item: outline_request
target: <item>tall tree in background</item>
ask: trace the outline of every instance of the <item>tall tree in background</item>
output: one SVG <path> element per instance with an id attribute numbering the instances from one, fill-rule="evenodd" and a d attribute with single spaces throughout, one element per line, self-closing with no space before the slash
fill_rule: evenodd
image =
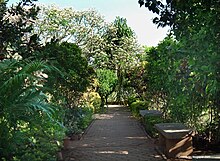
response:
<path id="1" fill-rule="evenodd" d="M 80 48 L 76 45 L 72 43 L 65 42 L 59 43 L 55 42 L 51 42 L 42 47 L 40 51 L 36 53 L 36 57 L 40 57 L 41 60 L 45 61 L 52 66 L 55 66 L 60 72 L 55 73 L 53 72 L 47 72 L 49 79 L 46 84 L 54 98 L 58 102 L 62 102 L 66 107 L 70 108 L 74 107 L 78 102 L 78 100 L 81 95 L 86 89 L 90 82 L 90 77 L 93 73 L 92 68 L 88 64 L 87 60 L 82 56 L 82 52 Z M 64 98 L 64 102 L 60 101 Z"/>
<path id="2" fill-rule="evenodd" d="M 89 61 L 93 55 L 100 51 L 100 46 L 102 41 L 101 37 L 105 23 L 103 18 L 96 10 L 77 11 L 71 8 L 67 8 L 61 9 L 57 7 L 53 6 L 45 7 L 43 5 L 38 17 L 39 18 L 35 24 L 34 33 L 40 35 L 42 43 L 46 43 L 52 40 L 56 40 L 58 42 L 63 42 L 65 41 L 77 44 L 82 49 L 83 53 Z"/>
<path id="3" fill-rule="evenodd" d="M 113 71 L 108 69 L 97 69 L 96 74 L 97 74 L 98 84 L 97 91 L 99 94 L 101 98 L 101 106 L 100 104 L 102 112 L 104 112 L 104 107 L 105 103 L 107 105 L 108 98 L 111 93 L 112 95 L 112 91 L 113 93 L 117 84 L 117 76 L 114 70 Z"/>
<path id="4" fill-rule="evenodd" d="M 104 46 L 103 51 L 96 55 L 94 63 L 97 67 L 102 67 L 116 71 L 118 79 L 118 86 L 116 87 L 117 97 L 117 101 L 119 101 L 123 100 L 123 93 L 126 91 L 123 89 L 123 85 L 125 80 L 125 75 L 127 71 L 128 71 L 134 66 L 138 63 L 138 56 L 140 49 L 137 43 L 137 42 L 134 31 L 128 26 L 127 22 L 128 21 L 124 18 L 117 17 L 113 23 L 112 23 L 107 26 L 103 35 L 104 42 Z"/>
<path id="5" fill-rule="evenodd" d="M 32 51 L 36 48 L 37 44 L 37 36 L 33 34 L 31 34 L 31 31 L 33 27 L 33 23 L 35 22 L 39 8 L 35 6 L 33 2 L 24 0 L 20 2 L 15 6 L 8 8 L 6 6 L 7 3 L 3 1 L 3 2 L 0 3 L 0 53 L 0 60 L 4 59 L 4 58 L 13 56 L 14 54 L 19 52 L 20 55 L 25 58 L 29 56 Z"/>

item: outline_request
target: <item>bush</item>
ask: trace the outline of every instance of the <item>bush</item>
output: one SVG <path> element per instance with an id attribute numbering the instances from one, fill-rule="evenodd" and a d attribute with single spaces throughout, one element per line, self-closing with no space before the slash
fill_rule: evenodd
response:
<path id="1" fill-rule="evenodd" d="M 134 96 L 132 96 L 128 98 L 127 102 L 129 107 L 130 107 L 133 102 L 137 101 L 137 98 Z"/>
<path id="2" fill-rule="evenodd" d="M 90 110 L 90 108 L 85 106 L 86 107 L 79 107 L 71 108 L 66 110 L 65 119 L 65 124 L 64 122 L 66 129 L 67 127 L 66 135 L 69 136 L 73 135 L 74 134 L 81 134 L 88 126 L 91 122 L 92 121 L 92 117 L 93 113 L 91 108 Z"/>
<path id="3" fill-rule="evenodd" d="M 57 151 L 61 148 L 61 143 L 64 136 L 64 128 L 60 124 L 45 116 L 40 116 L 34 115 L 36 116 L 32 116 L 33 121 L 38 119 L 38 122 L 32 122 L 28 123 L 23 121 L 19 121 L 19 126 L 17 122 L 17 125 L 20 127 L 15 130 L 10 132 L 2 138 L 1 137 L 0 148 L 1 149 L 0 156 L 0 160 L 4 160 L 23 161 L 29 159 L 27 160 L 38 161 L 44 160 L 51 161 L 56 161 L 56 155 Z M 6 128 L 3 129 L 6 130 Z M 1 128 L 2 130 L 2 125 Z"/>
<path id="4" fill-rule="evenodd" d="M 161 116 L 146 116 L 143 118 L 143 122 L 142 123 L 146 131 L 150 136 L 154 138 L 158 137 L 158 133 L 154 126 L 156 124 L 160 123 L 164 123 L 171 122 L 170 120 L 162 118 Z"/>
<path id="5" fill-rule="evenodd" d="M 93 91 L 87 91 L 89 92 L 85 92 L 83 95 L 81 102 L 84 102 L 85 106 L 89 106 L 87 107 L 93 110 L 92 111 L 95 113 L 99 113 L 100 111 L 101 99 L 98 93 Z"/>
<path id="6" fill-rule="evenodd" d="M 23 142 L 23 145 L 18 147 L 17 156 L 13 159 L 16 161 L 22 161 L 26 160 L 39 161 L 45 160 L 50 161 L 56 161 L 57 159 L 57 155 L 56 157 L 57 151 L 61 148 L 63 137 L 64 139 L 64 128 L 54 122 L 49 122 L 49 120 L 45 121 L 44 122 L 43 120 L 44 124 L 42 124 L 38 127 L 36 127 L 29 132 L 25 138 L 22 138 Z"/>
<path id="7" fill-rule="evenodd" d="M 30 62 L 28 61 L 19 61 L 11 59 L 12 60 L 5 60 L 0 63 L 0 103 L 0 160 L 6 161 L 19 161 L 30 160 L 34 161 L 47 160 L 49 161 L 56 160 L 56 153 L 59 148 L 58 142 L 61 142 L 64 135 L 64 128 L 62 125 L 63 111 L 61 107 L 55 105 L 49 101 L 48 95 L 44 93 L 45 89 L 42 82 L 47 81 L 35 73 L 41 71 L 45 71 L 51 67 L 46 64 L 47 63 L 35 61 Z"/>
<path id="8" fill-rule="evenodd" d="M 150 136 L 154 138 L 157 137 L 158 134 L 156 129 L 154 127 L 155 124 L 162 123 L 164 122 L 163 118 L 162 118 L 159 116 L 146 116 L 148 117 L 144 117 L 143 120 L 143 125 L 146 131 Z"/>
<path id="9" fill-rule="evenodd" d="M 133 115 L 137 117 L 140 115 L 139 110 L 141 110 L 148 109 L 147 104 L 147 102 L 145 101 L 141 101 L 137 100 L 139 101 L 134 102 L 130 105 L 130 109 L 131 109 Z"/>
<path id="10" fill-rule="evenodd" d="M 92 109 L 91 109 L 87 107 L 82 107 L 78 109 L 79 117 L 77 125 L 81 130 L 85 130 L 91 122 L 92 120 L 92 116 L 93 114 Z"/>

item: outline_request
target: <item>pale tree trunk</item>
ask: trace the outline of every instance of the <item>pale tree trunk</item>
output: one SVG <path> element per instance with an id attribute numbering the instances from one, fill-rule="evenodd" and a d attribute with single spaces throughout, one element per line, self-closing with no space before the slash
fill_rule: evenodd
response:
<path id="1" fill-rule="evenodd" d="M 101 112 L 104 113 L 105 98 L 102 96 L 101 97 L 101 102 L 100 109 L 101 107 Z"/>

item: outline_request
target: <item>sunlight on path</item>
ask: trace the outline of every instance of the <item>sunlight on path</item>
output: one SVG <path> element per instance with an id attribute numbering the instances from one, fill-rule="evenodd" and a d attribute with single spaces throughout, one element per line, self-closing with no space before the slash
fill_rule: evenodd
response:
<path id="1" fill-rule="evenodd" d="M 158 161 L 163 159 L 154 151 L 155 146 L 150 139 L 146 136 L 144 132 L 140 127 L 139 123 L 131 115 L 127 108 L 117 105 L 113 105 L 109 107 L 108 114 L 101 114 L 96 116 L 96 120 L 92 123 L 87 132 L 84 136 L 82 140 L 78 141 L 73 141 L 69 149 L 64 152 L 65 161 L 119 161 L 123 160 L 130 161 Z"/>

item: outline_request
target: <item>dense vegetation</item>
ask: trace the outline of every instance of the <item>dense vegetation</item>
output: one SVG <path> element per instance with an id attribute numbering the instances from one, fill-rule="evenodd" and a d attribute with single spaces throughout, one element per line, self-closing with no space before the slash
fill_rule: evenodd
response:
<path id="1" fill-rule="evenodd" d="M 0 1 L 0 90 L 1 94 L 0 99 L 0 160 L 33 160 L 56 160 L 57 153 L 63 146 L 63 140 L 66 136 L 71 137 L 76 134 L 81 134 L 90 123 L 94 112 L 104 112 L 104 104 L 108 102 L 108 97 L 114 92 L 118 98 L 122 91 L 123 76 L 128 65 L 138 59 L 129 55 L 137 55 L 137 46 L 135 36 L 133 32 L 127 25 L 126 19 L 118 17 L 114 22 L 107 24 L 102 17 L 95 10 L 81 11 L 76 11 L 72 9 L 60 9 L 52 6 L 46 7 L 34 5 L 34 1 L 23 0 L 18 3 L 11 6 L 7 6 L 7 1 Z M 120 80 L 120 85 L 118 86 L 118 80 Z"/>
<path id="2" fill-rule="evenodd" d="M 139 5 L 144 5 L 159 16 L 152 21 L 162 27 L 167 25 L 171 27 L 170 34 L 155 47 L 145 47 L 144 52 L 137 43 L 135 33 L 127 24 L 126 18 L 117 17 L 113 23 L 106 23 L 103 17 L 94 10 L 76 11 L 70 8 L 61 9 L 53 6 L 37 6 L 31 0 L 24 0 L 8 8 L 6 1 L 0 1 L 0 125 L 0 160 L 5 161 L 34 160 L 56 160 L 56 154 L 62 148 L 64 137 L 82 133 L 90 123 L 94 112 L 104 112 L 104 105 L 110 102 L 126 103 L 137 117 L 140 109 L 157 109 L 163 112 L 163 119 L 153 118 L 144 121 L 147 127 L 153 127 L 154 123 L 162 121 L 182 122 L 195 129 L 204 140 L 212 144 L 219 145 L 220 139 L 220 103 L 219 98 L 220 92 L 219 85 L 220 75 L 219 32 L 218 28 L 220 24 L 219 13 L 219 0 L 208 1 L 202 0 L 185 0 L 185 3 L 167 0 L 164 4 L 160 1 L 150 0 L 139 0 Z"/>
<path id="3" fill-rule="evenodd" d="M 0 160 L 31 160 L 56 160 L 57 151 L 62 147 L 63 138 L 67 135 L 78 133 L 86 128 L 91 121 L 92 110 L 88 107 L 80 103 L 80 97 L 90 83 L 90 77 L 94 72 L 89 66 L 85 57 L 82 57 L 82 51 L 78 46 L 72 43 L 64 42 L 60 42 L 53 40 L 44 44 L 40 43 L 39 36 L 32 31 L 38 14 L 39 8 L 30 1 L 21 1 L 16 5 L 8 8 L 5 1 L 0 3 L 0 22 L 1 26 L 0 39 L 0 56 L 1 60 L 0 65 L 0 93 L 1 91 L 0 101 Z"/>
<path id="4" fill-rule="evenodd" d="M 220 73 L 219 75 L 220 67 L 219 40 L 220 40 L 218 27 L 220 24 L 219 10 L 220 4 L 218 0 L 209 1 L 199 0 L 172 1 L 168 0 L 166 2 L 150 0 L 139 0 L 140 6 L 144 5 L 151 11 L 159 15 L 152 21 L 161 27 L 170 26 L 171 30 L 170 35 L 156 47 L 146 49 L 147 56 L 146 60 L 148 63 L 145 70 L 146 71 L 147 99 L 151 100 L 150 105 L 157 103 L 166 117 L 172 118 L 172 120 L 185 123 L 192 127 L 194 127 L 204 139 L 210 143 L 219 145 L 220 141 L 220 101 L 219 97 L 220 91 Z"/>

